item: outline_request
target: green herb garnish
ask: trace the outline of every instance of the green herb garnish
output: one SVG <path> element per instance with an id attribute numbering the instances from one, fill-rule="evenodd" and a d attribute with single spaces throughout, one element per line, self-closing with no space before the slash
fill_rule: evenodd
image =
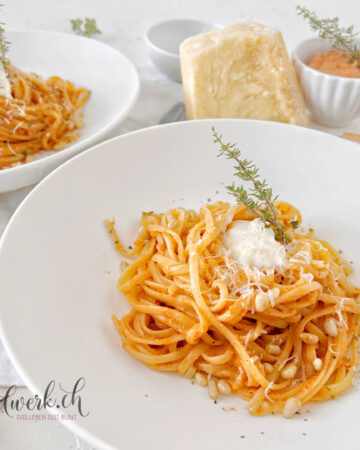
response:
<path id="1" fill-rule="evenodd" d="M 298 228 L 299 225 L 299 221 L 295 220 L 290 222 L 291 226 L 295 229 Z"/>
<path id="2" fill-rule="evenodd" d="M 96 21 L 95 19 L 85 18 L 85 20 L 81 19 L 71 19 L 71 23 L 72 29 L 75 33 L 82 36 L 91 37 L 95 35 L 96 34 L 101 34 L 101 31 L 97 28 Z"/>
<path id="3" fill-rule="evenodd" d="M 234 175 L 239 177 L 241 180 L 252 183 L 252 188 L 247 191 L 243 185 L 236 187 L 234 183 L 230 186 L 225 187 L 235 198 L 237 203 L 246 205 L 250 211 L 262 220 L 267 227 L 271 227 L 274 231 L 275 239 L 284 243 L 288 242 L 289 238 L 284 231 L 285 225 L 277 219 L 277 214 L 274 202 L 278 197 L 273 195 L 272 189 L 268 186 L 266 180 L 260 181 L 259 170 L 252 161 L 241 159 L 241 151 L 237 148 L 235 144 L 225 143 L 222 140 L 222 136 L 217 133 L 214 127 L 212 127 L 214 142 L 221 145 L 218 156 L 224 156 L 235 161 L 234 169 L 236 171 Z"/>
<path id="4" fill-rule="evenodd" d="M 7 57 L 7 53 L 9 49 L 9 45 L 10 43 L 6 40 L 5 33 L 4 23 L 0 21 L 0 62 L 3 66 L 5 70 L 9 61 Z M 3 7 L 3 4 L 0 4 L 0 7 Z"/>
<path id="5" fill-rule="evenodd" d="M 332 19 L 327 18 L 325 19 L 319 19 L 316 13 L 298 5 L 296 8 L 298 14 L 308 21 L 312 30 L 318 32 L 320 38 L 328 40 L 332 49 L 340 51 L 349 54 L 349 63 L 357 62 L 360 67 L 360 49 L 358 39 L 359 33 L 354 32 L 353 26 L 345 27 L 340 27 L 338 16 Z"/>

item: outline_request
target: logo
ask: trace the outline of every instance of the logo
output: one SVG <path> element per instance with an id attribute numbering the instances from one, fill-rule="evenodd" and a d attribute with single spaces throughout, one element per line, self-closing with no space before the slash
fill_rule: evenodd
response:
<path id="1" fill-rule="evenodd" d="M 48 384 L 42 396 L 36 394 L 27 398 L 23 396 L 18 397 L 17 387 L 14 385 L 9 387 L 5 393 L 4 397 L 0 398 L 0 405 L 1 415 L 5 414 L 10 418 L 15 418 L 18 420 L 76 420 L 77 416 L 86 417 L 90 414 L 84 405 L 82 396 L 86 383 L 85 378 L 81 377 L 74 384 L 70 389 L 65 389 L 61 384 L 52 379 Z M 71 409 L 71 413 L 67 414 L 63 413 L 53 414 L 48 413 L 47 409 L 53 408 L 60 409 L 63 411 L 67 409 Z M 59 393 L 55 396 L 56 387 Z"/>

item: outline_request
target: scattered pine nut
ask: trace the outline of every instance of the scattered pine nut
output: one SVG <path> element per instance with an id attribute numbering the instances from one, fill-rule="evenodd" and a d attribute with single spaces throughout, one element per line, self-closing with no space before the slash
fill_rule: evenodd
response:
<path id="1" fill-rule="evenodd" d="M 264 365 L 264 369 L 266 373 L 272 373 L 274 369 L 272 365 L 269 363 L 266 362 L 262 365 Z"/>
<path id="2" fill-rule="evenodd" d="M 203 387 L 207 386 L 208 383 L 207 378 L 203 373 L 199 372 L 198 371 L 195 375 L 195 379 L 196 383 Z"/>
<path id="3" fill-rule="evenodd" d="M 337 326 L 335 321 L 332 317 L 328 317 L 327 319 L 326 317 L 324 324 L 324 328 L 327 334 L 332 337 L 336 337 L 338 335 L 338 331 Z"/>
<path id="4" fill-rule="evenodd" d="M 290 418 L 294 416 L 299 409 L 301 408 L 302 404 L 300 400 L 298 398 L 294 397 L 290 397 L 286 402 L 284 406 L 283 412 L 283 416 L 286 418 Z"/>
<path id="5" fill-rule="evenodd" d="M 265 348 L 266 351 L 270 354 L 275 355 L 279 355 L 281 353 L 281 349 L 279 345 L 273 344 L 267 344 Z"/>
<path id="6" fill-rule="evenodd" d="M 213 378 L 211 378 L 208 383 L 208 393 L 210 398 L 214 400 L 216 399 L 218 395 L 218 391 L 217 387 L 216 382 Z"/>
<path id="7" fill-rule="evenodd" d="M 316 371 L 320 371 L 322 367 L 322 360 L 319 358 L 315 358 L 313 362 L 313 366 Z"/>
<path id="8" fill-rule="evenodd" d="M 310 345 L 316 344 L 319 340 L 318 336 L 314 334 L 310 333 L 302 332 L 304 333 L 300 333 L 299 336 L 302 341 L 307 344 L 312 344 Z"/>
<path id="9" fill-rule="evenodd" d="M 297 371 L 297 367 L 295 364 L 291 363 L 290 363 L 286 365 L 285 366 L 281 371 L 281 376 L 285 379 L 291 379 L 295 377 Z"/>
<path id="10" fill-rule="evenodd" d="M 264 293 L 258 293 L 255 298 L 255 310 L 258 312 L 262 312 L 269 308 L 270 306 L 270 301 L 268 296 Z"/>
<path id="11" fill-rule="evenodd" d="M 231 388 L 227 381 L 225 380 L 219 380 L 217 384 L 217 388 L 220 394 L 224 395 L 228 395 L 231 394 Z"/>

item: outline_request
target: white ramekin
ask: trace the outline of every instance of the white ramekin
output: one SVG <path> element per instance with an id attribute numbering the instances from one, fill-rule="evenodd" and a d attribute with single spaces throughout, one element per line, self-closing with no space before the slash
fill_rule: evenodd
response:
<path id="1" fill-rule="evenodd" d="M 153 25 L 145 32 L 145 39 L 150 59 L 157 69 L 169 78 L 180 83 L 181 81 L 180 59 L 179 52 L 179 47 L 182 41 L 194 35 L 207 32 L 221 27 L 220 25 L 212 24 L 204 21 L 191 19 L 173 19 L 160 22 Z"/>
<path id="2" fill-rule="evenodd" d="M 308 64 L 316 53 L 329 51 L 329 44 L 325 41 L 318 38 L 314 38 L 302 42 L 298 45 L 293 53 L 293 61 L 300 85 L 303 91 L 306 104 L 314 119 L 321 124 L 330 127 L 341 127 L 360 117 L 360 78 L 349 78 L 331 75 L 323 73 L 309 67 Z"/>

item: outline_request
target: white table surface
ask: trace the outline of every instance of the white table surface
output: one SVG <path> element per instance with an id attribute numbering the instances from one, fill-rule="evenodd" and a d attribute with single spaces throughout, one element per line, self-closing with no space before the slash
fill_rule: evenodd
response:
<path id="1" fill-rule="evenodd" d="M 147 27 L 158 21 L 171 18 L 195 18 L 226 25 L 245 19 L 249 19 L 281 29 L 290 53 L 299 41 L 313 36 L 308 26 L 295 12 L 295 5 L 299 3 L 316 11 L 320 17 L 329 17 L 340 16 L 344 25 L 357 24 L 360 8 L 359 0 L 344 0 L 340 3 L 336 0 L 242 0 L 158 0 L 7 0 L 2 10 L 2 19 L 10 30 L 49 30 L 71 32 L 70 19 L 87 17 L 95 18 L 102 33 L 99 39 L 117 48 L 127 55 L 138 66 L 142 66 L 141 72 L 143 83 L 138 104 L 128 119 L 113 132 L 111 136 L 158 123 L 159 119 L 173 104 L 182 99 L 181 85 L 165 80 L 161 75 L 157 76 L 155 69 L 145 65 L 147 58 L 146 50 L 142 36 Z M 20 421 L 8 418 L 5 414 L 0 414 L 0 448 L 5 450 L 90 449 L 87 445 L 81 442 L 70 432 L 57 421 Z M 32 188 L 26 188 L 15 192 L 0 195 L 0 234 L 14 210 Z M 312 127 L 341 136 L 344 129 L 330 130 L 313 123 Z M 348 131 L 360 132 L 360 121 L 348 127 Z M 24 397 L 31 395 L 27 388 L 17 388 Z M 0 388 L 0 398 L 6 389 Z"/>

